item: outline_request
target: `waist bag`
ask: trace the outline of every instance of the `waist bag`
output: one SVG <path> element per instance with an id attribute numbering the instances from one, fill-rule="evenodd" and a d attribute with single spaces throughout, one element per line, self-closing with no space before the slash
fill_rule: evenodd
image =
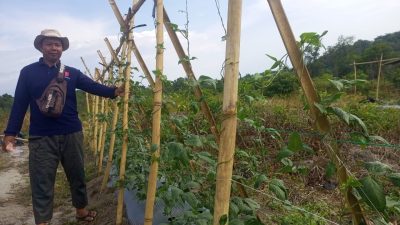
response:
<path id="1" fill-rule="evenodd" d="M 56 77 L 52 79 L 48 86 L 47 86 L 39 99 L 36 99 L 36 102 L 41 112 L 45 115 L 51 117 L 59 117 L 62 113 L 66 98 L 67 88 L 67 83 L 64 77 L 64 72 L 65 66 L 61 63 L 59 72 Z"/>

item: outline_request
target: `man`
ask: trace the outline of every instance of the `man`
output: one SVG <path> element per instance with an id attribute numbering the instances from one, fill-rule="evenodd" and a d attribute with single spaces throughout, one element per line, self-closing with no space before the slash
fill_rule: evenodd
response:
<path id="1" fill-rule="evenodd" d="M 55 176 L 59 162 L 61 162 L 69 182 L 73 205 L 76 209 L 76 219 L 90 222 L 93 221 L 98 213 L 85 209 L 88 204 L 84 174 L 83 138 L 81 122 L 78 117 L 76 95 L 75 90 L 77 88 L 95 95 L 111 98 L 124 95 L 124 87 L 108 87 L 95 82 L 73 67 L 65 66 L 64 79 L 67 83 L 67 88 L 65 104 L 61 115 L 55 118 L 47 116 L 40 111 L 36 101 L 40 98 L 43 92 L 52 79 L 58 75 L 61 64 L 60 59 L 63 51 L 67 50 L 69 46 L 69 41 L 67 37 L 62 37 L 57 30 L 45 29 L 35 38 L 34 45 L 44 56 L 38 61 L 25 67 L 21 70 L 14 97 L 14 101 L 6 130 L 2 148 L 5 151 L 10 151 L 15 142 L 15 137 L 20 131 L 28 105 L 30 106 L 29 147 L 29 169 L 33 208 L 35 223 L 39 225 L 45 225 L 49 223 L 52 217 Z"/>

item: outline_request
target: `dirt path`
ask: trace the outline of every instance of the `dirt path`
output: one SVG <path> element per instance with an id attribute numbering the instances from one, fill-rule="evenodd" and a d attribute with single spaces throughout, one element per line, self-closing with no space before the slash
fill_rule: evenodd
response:
<path id="1" fill-rule="evenodd" d="M 28 175 L 22 171 L 28 171 L 22 167 L 27 166 L 27 161 L 28 153 L 27 148 L 23 146 L 24 147 L 17 147 L 16 151 L 12 153 L 1 152 L 0 155 L 1 168 L 0 173 L 0 225 L 14 225 L 18 224 L 29 225 L 34 225 L 33 219 L 30 222 L 29 218 L 33 218 L 32 212 L 30 203 L 24 204 L 16 200 L 17 195 L 19 190 L 21 190 L 29 185 L 29 179 Z"/>
<path id="2" fill-rule="evenodd" d="M 28 193 L 29 191 L 28 158 L 28 150 L 26 146 L 19 146 L 14 153 L 10 153 L 0 152 L 0 225 L 35 225 L 33 215 L 31 201 Z M 57 224 L 57 220 L 59 213 L 55 212 L 52 220 L 53 224 Z"/>

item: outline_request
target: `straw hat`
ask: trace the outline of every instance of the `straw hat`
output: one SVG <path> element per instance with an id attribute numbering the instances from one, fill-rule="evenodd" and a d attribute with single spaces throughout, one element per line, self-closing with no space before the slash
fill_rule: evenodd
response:
<path id="1" fill-rule="evenodd" d="M 61 40 L 63 48 L 63 51 L 67 50 L 69 47 L 69 41 L 67 37 L 62 37 L 60 33 L 57 30 L 53 29 L 43 29 L 45 30 L 41 31 L 41 34 L 37 36 L 36 37 L 34 41 L 34 46 L 37 50 L 41 51 L 41 44 L 43 40 L 43 39 L 51 37 L 53 38 L 57 38 Z"/>

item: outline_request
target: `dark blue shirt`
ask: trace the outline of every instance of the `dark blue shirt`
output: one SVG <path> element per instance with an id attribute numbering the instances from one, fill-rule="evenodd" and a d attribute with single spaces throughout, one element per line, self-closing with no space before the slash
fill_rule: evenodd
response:
<path id="1" fill-rule="evenodd" d="M 29 104 L 30 108 L 30 118 L 29 135 L 40 136 L 46 136 L 68 134 L 82 130 L 82 126 L 78 116 L 76 94 L 76 89 L 80 89 L 89 93 L 100 96 L 114 98 L 115 87 L 108 87 L 94 81 L 85 75 L 79 70 L 72 67 L 66 66 L 64 76 L 67 83 L 67 93 L 62 115 L 57 118 L 48 117 L 41 113 L 35 100 L 40 98 L 44 90 L 53 78 L 58 74 L 59 68 L 55 66 L 50 67 L 45 63 L 41 57 L 39 61 L 25 67 L 21 70 L 14 97 L 14 100 L 7 127 L 3 134 L 7 135 L 11 135 L 15 136 L 20 130 Z"/>

